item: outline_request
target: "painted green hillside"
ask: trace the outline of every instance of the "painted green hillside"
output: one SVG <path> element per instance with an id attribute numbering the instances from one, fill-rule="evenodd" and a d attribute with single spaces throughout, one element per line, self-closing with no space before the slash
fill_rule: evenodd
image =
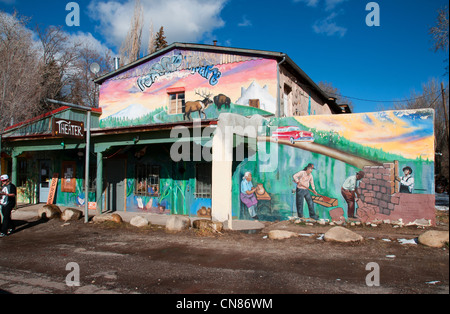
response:
<path id="1" fill-rule="evenodd" d="M 344 150 L 349 153 L 357 155 L 363 158 L 380 162 L 391 162 L 394 160 L 405 162 L 416 162 L 435 163 L 427 159 L 418 158 L 416 159 L 409 159 L 397 154 L 390 153 L 383 150 L 370 147 L 354 142 L 336 133 L 316 129 L 307 127 L 293 118 L 285 118 L 279 120 L 279 125 L 273 122 L 270 124 L 280 126 L 299 126 L 301 129 L 313 132 L 315 136 L 315 143 L 339 150 Z"/>
<path id="2" fill-rule="evenodd" d="M 123 117 L 109 117 L 100 121 L 100 128 L 109 128 L 124 127 L 140 125 L 181 122 L 185 121 L 183 114 L 167 114 L 168 108 L 166 107 L 161 107 L 141 117 L 134 119 L 130 119 Z M 222 107 L 220 111 L 215 105 L 211 105 L 204 110 L 208 119 L 216 119 L 222 113 L 234 113 L 246 116 L 251 116 L 257 114 L 264 116 L 271 116 L 273 114 L 264 110 L 248 106 L 244 106 L 231 103 L 230 108 L 226 108 Z M 198 112 L 191 113 L 191 119 L 196 119 L 200 118 Z M 202 114 L 202 118 L 204 118 Z"/>

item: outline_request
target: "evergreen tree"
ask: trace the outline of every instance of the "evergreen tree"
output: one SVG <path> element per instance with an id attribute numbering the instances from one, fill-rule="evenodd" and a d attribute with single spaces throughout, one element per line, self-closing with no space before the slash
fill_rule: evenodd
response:
<path id="1" fill-rule="evenodd" d="M 167 47 L 168 46 L 165 35 L 164 34 L 164 29 L 162 25 L 160 29 L 158 32 L 157 32 L 155 40 L 155 47 L 156 51 Z"/>

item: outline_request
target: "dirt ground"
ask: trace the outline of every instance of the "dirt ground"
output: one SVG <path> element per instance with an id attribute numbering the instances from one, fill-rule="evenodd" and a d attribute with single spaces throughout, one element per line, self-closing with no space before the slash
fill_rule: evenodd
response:
<path id="1" fill-rule="evenodd" d="M 429 229 L 448 230 L 448 212 L 439 212 L 439 226 L 422 230 L 415 227 L 394 228 L 388 224 L 375 227 L 355 226 L 350 229 L 362 235 L 365 239 L 362 243 L 352 244 L 331 243 L 318 239 L 330 226 L 295 224 L 291 222 L 266 223 L 266 228 L 258 233 L 251 234 L 234 231 L 224 231 L 221 235 L 201 232 L 192 229 L 176 234 L 168 234 L 163 227 L 153 225 L 140 230 L 126 223 L 119 225 L 113 223 L 95 224 L 78 221 L 65 224 L 58 220 L 16 221 L 18 231 L 9 237 L 0 239 L 0 292 L 7 293 L 100 293 L 189 294 L 354 294 L 385 294 L 389 293 L 422 294 L 449 293 L 449 248 L 432 248 L 417 244 L 400 244 L 398 239 L 413 239 Z M 67 287 L 65 280 L 70 271 L 66 269 L 66 264 L 76 262 L 80 268 L 80 287 Z M 304 235 L 286 240 L 271 240 L 267 238 L 268 231 L 274 229 L 289 230 Z M 366 283 L 366 278 L 372 270 L 365 267 L 374 262 L 380 266 L 380 285 L 369 287 Z"/>

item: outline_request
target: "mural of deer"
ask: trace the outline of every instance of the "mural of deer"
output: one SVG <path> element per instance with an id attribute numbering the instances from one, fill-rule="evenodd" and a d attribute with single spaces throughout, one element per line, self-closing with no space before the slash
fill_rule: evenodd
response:
<path id="1" fill-rule="evenodd" d="M 195 94 L 200 96 L 204 98 L 203 100 L 191 101 L 185 103 L 185 108 L 184 119 L 189 118 L 187 119 L 191 120 L 191 113 L 196 112 L 200 113 L 199 114 L 200 119 L 201 118 L 201 114 L 203 114 L 206 120 L 207 116 L 204 110 L 211 104 L 214 102 L 209 98 L 212 96 L 212 93 L 208 93 L 204 92 L 201 93 L 195 90 Z"/>

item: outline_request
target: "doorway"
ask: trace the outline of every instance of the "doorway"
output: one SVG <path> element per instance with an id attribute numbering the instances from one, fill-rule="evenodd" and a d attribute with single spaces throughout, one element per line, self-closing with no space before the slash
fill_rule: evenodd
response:
<path id="1" fill-rule="evenodd" d="M 125 192 L 126 176 L 126 160 L 122 159 L 115 159 L 113 160 L 108 160 L 105 164 L 105 170 L 104 168 L 106 187 L 106 200 L 105 204 L 106 206 L 105 210 L 110 212 L 121 211 L 126 211 L 125 205 L 126 206 L 125 202 L 126 198 Z"/>
<path id="2" fill-rule="evenodd" d="M 50 190 L 51 176 L 50 169 L 51 161 L 49 160 L 41 160 L 39 164 L 39 203 L 45 203 L 47 202 Z"/>

